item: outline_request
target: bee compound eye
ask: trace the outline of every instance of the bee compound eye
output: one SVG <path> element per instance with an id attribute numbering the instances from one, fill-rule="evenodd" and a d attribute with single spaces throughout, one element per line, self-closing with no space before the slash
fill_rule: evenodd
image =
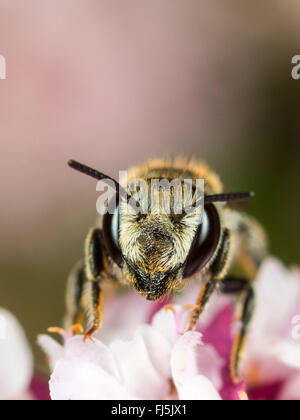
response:
<path id="1" fill-rule="evenodd" d="M 207 204 L 204 208 L 203 220 L 199 227 L 190 250 L 185 266 L 184 277 L 188 277 L 205 266 L 213 256 L 217 248 L 219 242 L 221 230 L 219 216 L 215 207 L 213 204 Z"/>
<path id="2" fill-rule="evenodd" d="M 113 214 L 107 213 L 104 215 L 103 222 L 103 232 L 104 244 L 107 251 L 109 255 L 115 263 L 119 266 L 121 265 L 122 255 L 119 243 L 119 208 L 118 206 Z"/>

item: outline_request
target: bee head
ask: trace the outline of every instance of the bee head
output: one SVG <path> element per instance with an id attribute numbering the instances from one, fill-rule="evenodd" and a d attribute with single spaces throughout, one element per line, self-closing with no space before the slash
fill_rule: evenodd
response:
<path id="1" fill-rule="evenodd" d="M 143 296 L 149 300 L 156 300 L 168 293 L 172 289 L 178 289 L 181 285 L 184 278 L 190 276 L 206 264 L 212 257 L 217 248 L 220 235 L 220 226 L 218 212 L 213 204 L 201 205 L 196 205 L 187 212 L 183 211 L 179 214 L 174 211 L 174 201 L 171 200 L 170 212 L 165 212 L 163 207 L 164 199 L 160 200 L 158 207 L 154 211 L 149 201 L 146 212 L 132 212 L 128 206 L 128 201 L 120 201 L 117 209 L 113 215 L 104 216 L 103 230 L 106 247 L 111 257 L 121 268 L 125 279 Z M 142 196 L 134 195 L 135 203 L 140 203 L 144 200 Z M 160 191 L 161 198 L 169 191 Z"/>
<path id="2" fill-rule="evenodd" d="M 138 292 L 150 300 L 155 300 L 166 294 L 170 289 L 179 285 L 183 278 L 188 277 L 206 265 L 213 257 L 218 247 L 221 232 L 219 216 L 214 203 L 245 199 L 253 197 L 253 193 L 249 192 L 240 193 L 224 193 L 204 196 L 204 206 L 196 205 L 190 212 L 177 215 L 174 211 L 167 215 L 159 206 L 158 211 L 142 213 L 127 212 L 120 211 L 121 202 L 113 214 L 106 213 L 103 220 L 103 234 L 106 250 L 113 261 L 120 266 L 126 279 L 135 287 Z M 122 197 L 127 204 L 130 197 L 125 189 L 120 186 L 116 181 L 100 172 L 71 159 L 69 166 L 76 170 L 99 180 L 110 180 L 120 187 L 116 194 L 118 198 Z M 143 196 L 132 199 L 137 203 L 141 203 Z"/>
<path id="3" fill-rule="evenodd" d="M 157 300 L 171 290 L 179 287 L 185 277 L 189 276 L 206 264 L 213 254 L 217 247 L 220 231 L 220 226 L 217 212 L 214 205 L 210 204 L 205 207 L 202 214 L 198 207 L 191 213 L 180 215 L 155 213 L 141 214 L 123 213 L 117 210 L 114 215 L 106 215 L 104 219 L 103 230 L 107 249 L 114 260 L 121 268 L 126 279 L 139 293 L 149 300 Z"/>

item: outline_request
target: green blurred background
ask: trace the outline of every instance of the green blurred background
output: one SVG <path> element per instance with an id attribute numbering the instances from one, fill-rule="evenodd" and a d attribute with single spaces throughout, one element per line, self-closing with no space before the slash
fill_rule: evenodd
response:
<path id="1" fill-rule="evenodd" d="M 1 190 L 1 265 L 0 304 L 15 313 L 25 328 L 35 353 L 38 371 L 44 371 L 43 358 L 35 343 L 37 334 L 44 332 L 48 326 L 60 324 L 63 315 L 65 281 L 71 267 L 81 257 L 84 237 L 96 218 L 96 191 L 94 182 L 67 169 L 66 163 L 69 158 L 78 159 L 112 175 L 150 157 L 187 153 L 196 155 L 205 160 L 219 172 L 228 190 L 255 190 L 256 197 L 248 208 L 264 225 L 269 235 L 271 252 L 288 264 L 299 264 L 299 218 L 300 200 L 298 190 L 300 162 L 300 82 L 291 78 L 291 57 L 300 53 L 300 5 L 298 1 L 249 1 L 242 4 L 229 1 L 199 1 L 160 0 L 154 1 L 46 0 L 42 2 L 31 0 L 0 0 L 0 54 L 5 56 L 7 63 L 7 80 L 0 80 Z"/>

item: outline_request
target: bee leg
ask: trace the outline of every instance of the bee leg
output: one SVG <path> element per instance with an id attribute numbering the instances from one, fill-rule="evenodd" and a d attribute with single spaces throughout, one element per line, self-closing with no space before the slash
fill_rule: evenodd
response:
<path id="1" fill-rule="evenodd" d="M 87 287 L 89 298 L 89 302 L 88 310 L 92 317 L 92 324 L 90 328 L 85 332 L 84 341 L 91 339 L 92 335 L 100 329 L 102 325 L 102 299 L 103 301 L 102 292 L 99 283 L 96 281 L 91 281 L 87 283 Z"/>
<path id="2" fill-rule="evenodd" d="M 222 293 L 227 294 L 233 294 L 240 293 L 248 289 L 249 287 L 249 281 L 248 279 L 244 277 L 230 276 L 226 276 L 222 281 L 220 285 L 220 289 Z"/>
<path id="3" fill-rule="evenodd" d="M 206 283 L 202 288 L 195 307 L 190 316 L 187 329 L 192 330 L 194 329 L 199 318 L 211 296 L 217 288 L 221 281 L 224 277 L 229 267 L 231 260 L 231 234 L 228 229 L 224 229 L 222 242 L 217 255 L 214 261 L 210 270 L 209 277 Z"/>
<path id="4" fill-rule="evenodd" d="M 84 316 L 83 309 L 81 303 L 84 287 L 85 279 L 85 271 L 83 262 L 81 261 L 75 266 L 70 275 L 67 283 L 66 304 L 67 311 L 64 321 L 64 325 L 66 329 L 73 329 L 73 326 L 78 325 L 83 326 Z"/>
<path id="5" fill-rule="evenodd" d="M 241 328 L 234 341 L 231 353 L 230 364 L 230 371 L 232 379 L 236 385 L 239 381 L 239 366 L 243 350 L 246 340 L 250 322 L 254 311 L 255 299 L 254 291 L 248 279 L 243 277 L 228 276 L 221 282 L 221 291 L 226 294 L 234 294 L 238 293 L 242 295 L 239 304 L 239 308 L 237 320 L 241 323 Z"/>
<path id="6" fill-rule="evenodd" d="M 267 254 L 267 241 L 264 232 L 258 223 L 250 217 L 243 215 L 239 222 L 239 233 L 242 240 L 237 261 L 239 267 L 246 276 L 243 278 L 227 277 L 222 283 L 223 292 L 228 293 L 239 293 L 240 297 L 238 304 L 237 319 L 241 325 L 240 330 L 235 338 L 231 353 L 230 366 L 231 377 L 234 383 L 239 383 L 239 367 L 242 357 L 243 350 L 245 346 L 250 324 L 255 306 L 255 294 L 252 286 L 262 262 Z"/>
<path id="7" fill-rule="evenodd" d="M 255 306 L 255 296 L 253 288 L 248 284 L 248 289 L 242 294 L 240 302 L 240 307 L 239 311 L 238 318 L 241 324 L 240 330 L 235 338 L 231 352 L 230 365 L 230 373 L 233 381 L 236 385 L 240 381 L 239 370 L 239 365 L 241 360 L 244 347 L 245 347 L 247 335 L 254 310 Z"/>
<path id="8" fill-rule="evenodd" d="M 87 279 L 84 293 L 83 306 L 92 318 L 92 324 L 85 334 L 84 340 L 90 339 L 93 334 L 102 326 L 102 293 L 100 285 L 104 272 L 104 249 L 101 229 L 93 228 L 90 231 L 86 239 L 85 246 L 85 272 Z"/>

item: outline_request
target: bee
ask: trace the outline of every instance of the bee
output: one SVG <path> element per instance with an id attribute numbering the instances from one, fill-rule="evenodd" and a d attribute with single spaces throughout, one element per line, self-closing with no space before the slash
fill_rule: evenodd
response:
<path id="1" fill-rule="evenodd" d="M 224 193 L 221 181 L 217 174 L 205 164 L 193 158 L 175 158 L 173 159 L 153 159 L 128 171 L 127 184 L 121 187 L 118 182 L 114 181 L 119 188 L 116 192 L 116 208 L 113 214 L 107 212 L 99 223 L 90 230 L 86 238 L 84 252 L 84 261 L 76 266 L 69 278 L 67 289 L 67 312 L 66 321 L 67 325 L 85 324 L 85 340 L 90 338 L 102 325 L 102 302 L 103 294 L 102 285 L 109 279 L 116 282 L 129 284 L 140 294 L 148 300 L 154 301 L 183 287 L 191 277 L 199 278 L 199 297 L 194 301 L 186 330 L 194 330 L 198 320 L 215 291 L 236 295 L 239 308 L 237 315 L 240 327 L 234 342 L 231 355 L 230 367 L 232 379 L 236 383 L 240 380 L 239 369 L 240 362 L 255 304 L 253 284 L 257 272 L 267 252 L 267 241 L 263 230 L 256 220 L 235 208 L 233 202 L 254 197 L 252 192 Z M 181 180 L 190 179 L 203 179 L 205 184 L 201 222 L 197 205 L 187 213 L 177 214 L 171 205 L 169 215 L 161 211 L 161 207 L 154 213 L 150 211 L 145 214 L 120 212 L 120 195 L 142 201 L 141 192 L 130 193 L 129 188 L 130 180 L 141 179 L 150 185 L 153 179 Z M 99 180 L 113 179 L 96 170 L 72 160 L 68 163 L 71 168 Z"/>

